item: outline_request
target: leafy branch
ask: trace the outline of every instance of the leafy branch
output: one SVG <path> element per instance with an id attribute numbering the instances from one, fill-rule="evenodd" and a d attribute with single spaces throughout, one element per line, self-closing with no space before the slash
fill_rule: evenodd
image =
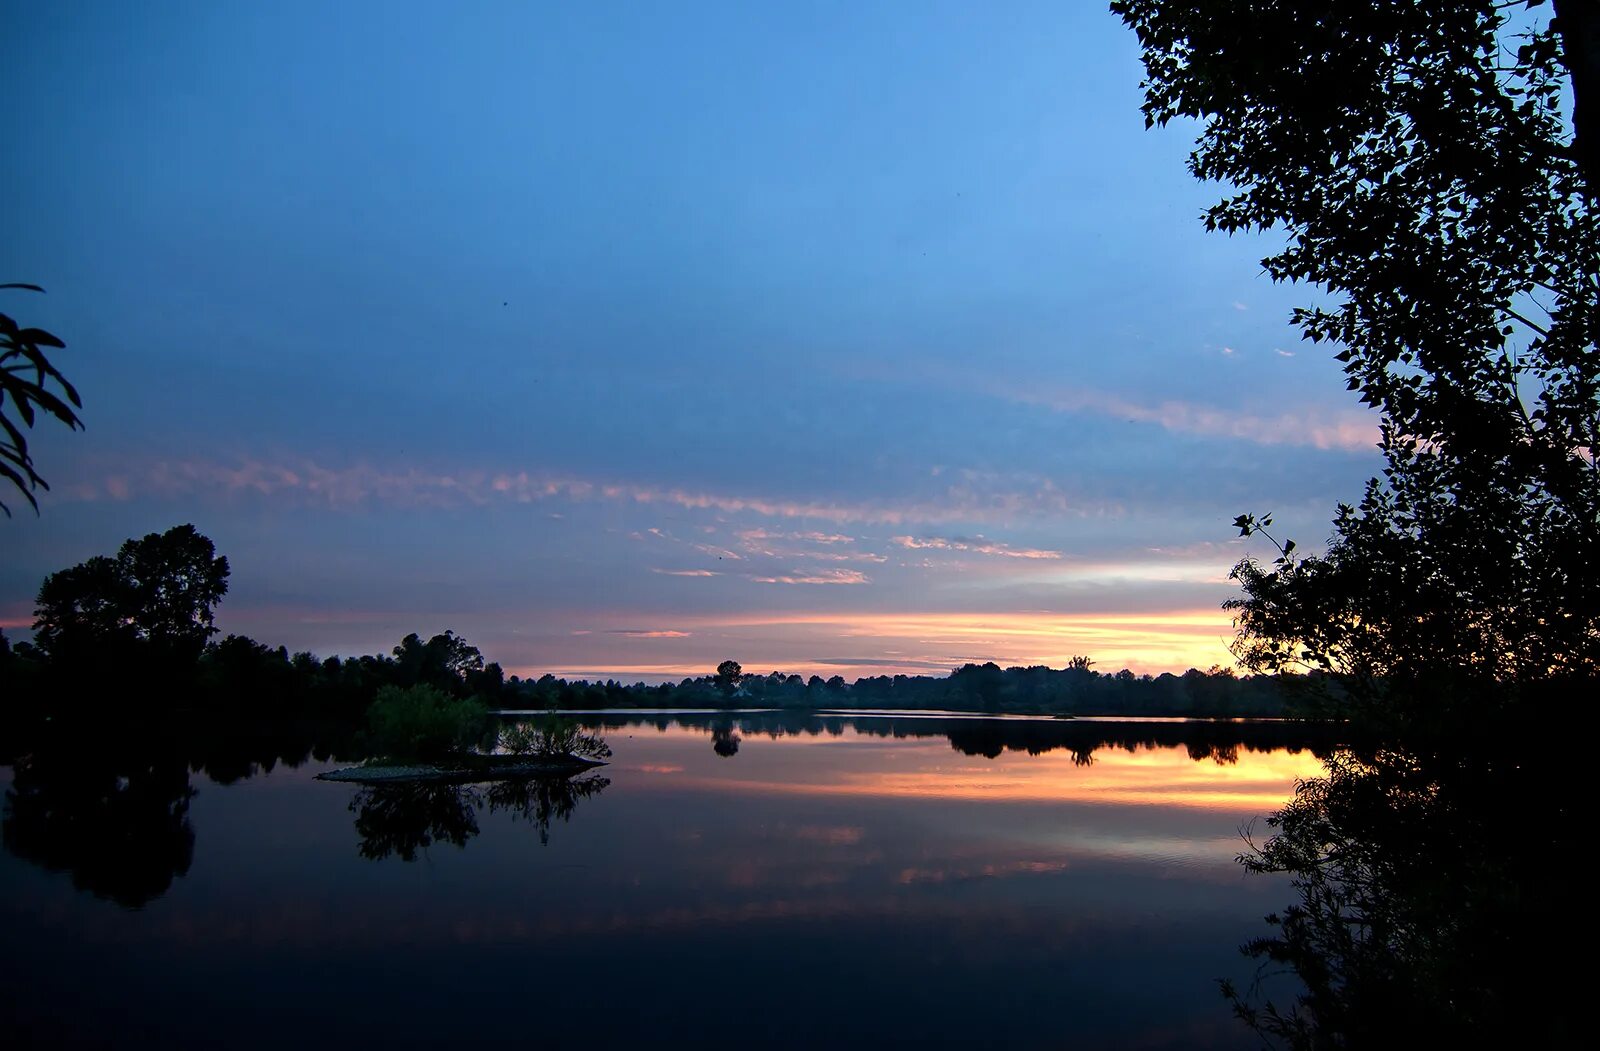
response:
<path id="1" fill-rule="evenodd" d="M 52 416 L 75 431 L 84 427 L 74 410 L 82 406 L 78 392 L 49 360 L 43 348 L 65 349 L 64 341 L 40 328 L 21 328 L 13 318 L 0 312 L 0 433 L 0 477 L 15 486 L 38 513 L 35 489 L 49 489 L 48 483 L 36 472 L 24 428 L 32 429 L 39 412 Z M 44 292 L 39 286 L 23 283 L 0 284 L 0 290 L 13 289 Z M 10 507 L 0 500 L 0 511 L 10 518 Z M 52 382 L 61 390 L 60 396 L 48 388 Z M 12 411 L 20 421 L 20 427 L 8 415 Z"/>

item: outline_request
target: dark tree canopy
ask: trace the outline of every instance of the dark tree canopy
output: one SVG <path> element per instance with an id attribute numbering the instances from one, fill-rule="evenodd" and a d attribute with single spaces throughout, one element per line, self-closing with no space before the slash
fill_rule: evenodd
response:
<path id="1" fill-rule="evenodd" d="M 1233 602 L 1242 663 L 1259 672 L 1303 665 L 1338 673 L 1356 698 L 1439 707 L 1447 701 L 1532 695 L 1550 683 L 1600 671 L 1600 574 L 1595 574 L 1600 492 L 1595 453 L 1600 447 L 1600 234 L 1595 217 L 1595 130 L 1568 121 L 1564 92 L 1573 90 L 1578 114 L 1594 108 L 1595 4 L 1566 1 L 1552 21 L 1539 1 L 1399 4 L 1352 0 L 1313 4 L 1251 0 L 1115 0 L 1111 7 L 1137 32 L 1144 53 L 1147 124 L 1194 117 L 1204 125 L 1190 169 L 1230 189 L 1203 217 L 1210 230 L 1282 230 L 1283 248 L 1262 262 L 1272 280 L 1310 283 L 1327 293 L 1323 303 L 1294 312 L 1305 339 L 1335 344 L 1351 390 L 1380 412 L 1384 472 L 1356 506 L 1340 505 L 1326 554 L 1301 558 L 1287 542 L 1270 567 L 1248 560 L 1235 568 L 1245 596 Z M 1269 522 L 1245 514 L 1236 523 L 1247 536 Z"/>
<path id="2" fill-rule="evenodd" d="M 497 664 L 486 667 L 480 650 L 452 631 L 447 630 L 424 643 L 416 633 L 409 634 L 392 650 L 397 666 L 399 685 L 427 684 L 452 692 L 458 692 L 464 683 L 471 688 L 486 672 L 498 680 L 502 672 Z"/>
<path id="3" fill-rule="evenodd" d="M 33 490 L 50 487 L 36 471 L 24 429 L 31 429 L 39 412 L 50 415 L 74 430 L 83 427 L 74 410 L 81 407 L 80 395 L 47 358 L 45 348 L 65 348 L 63 341 L 43 329 L 20 327 L 10 316 L 0 313 L 0 481 L 10 482 L 37 511 L 38 505 Z M 16 289 L 43 292 L 37 285 L 12 283 L 0 285 L 0 289 Z M 0 512 L 10 517 L 10 508 L 0 500 Z M 50 389 L 51 383 L 60 389 L 59 395 Z"/>
<path id="4" fill-rule="evenodd" d="M 731 694 L 739 685 L 743 678 L 742 667 L 738 662 L 731 660 L 725 660 L 718 665 L 716 671 L 716 684 L 725 692 Z"/>
<path id="5" fill-rule="evenodd" d="M 165 660 L 194 662 L 216 630 L 213 621 L 214 607 L 227 592 L 228 559 L 216 555 L 212 542 L 188 524 L 124 543 L 115 558 L 99 556 L 45 578 L 37 596 L 35 643 L 53 661 L 111 662 L 140 654 Z"/>

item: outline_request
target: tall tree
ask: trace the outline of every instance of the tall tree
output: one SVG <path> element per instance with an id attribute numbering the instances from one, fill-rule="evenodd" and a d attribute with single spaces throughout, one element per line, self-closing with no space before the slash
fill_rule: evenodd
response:
<path id="1" fill-rule="evenodd" d="M 1593 0 L 1563 0 L 1552 20 L 1540 1 L 1401 4 L 1374 0 L 1114 0 L 1111 6 L 1136 32 L 1143 50 L 1146 125 L 1188 117 L 1204 125 L 1189 165 L 1197 177 L 1226 184 L 1229 194 L 1203 215 L 1208 230 L 1282 230 L 1283 248 L 1262 261 L 1272 280 L 1310 283 L 1329 293 L 1324 303 L 1293 312 L 1305 339 L 1335 344 L 1351 390 L 1380 412 L 1384 476 L 1371 480 L 1359 505 L 1339 505 L 1326 553 L 1302 558 L 1287 540 L 1270 566 L 1247 559 L 1234 569 L 1245 594 L 1234 602 L 1240 660 L 1255 671 L 1307 666 L 1337 673 L 1354 696 L 1390 710 L 1440 711 L 1455 704 L 1539 695 L 1556 682 L 1600 673 L 1600 574 L 1594 573 L 1600 524 L 1600 234 L 1596 218 L 1596 6 Z M 1242 514 L 1236 523 L 1246 536 L 1270 525 L 1270 518 Z"/>
<path id="2" fill-rule="evenodd" d="M 24 428 L 31 429 L 40 411 L 77 430 L 83 426 L 73 409 L 82 407 L 78 393 L 47 358 L 44 348 L 65 348 L 63 341 L 43 329 L 21 327 L 10 316 L 0 313 L 0 479 L 11 483 L 37 511 L 36 489 L 50 487 L 35 469 Z M 16 289 L 43 292 L 37 285 L 10 283 L 0 285 L 0 289 Z M 0 500 L 0 512 L 10 517 L 10 508 Z M 59 395 L 50 389 L 51 383 L 60 389 Z"/>
<path id="3" fill-rule="evenodd" d="M 228 559 L 216 555 L 213 543 L 189 524 L 124 542 L 115 558 L 100 556 L 47 577 L 38 592 L 34 627 L 36 643 L 54 663 L 98 666 L 121 659 L 153 657 L 163 661 L 194 662 L 214 633 L 214 607 L 227 592 Z"/>
<path id="4" fill-rule="evenodd" d="M 744 678 L 741 665 L 737 662 L 732 660 L 725 660 L 717 666 L 715 680 L 717 687 L 727 695 L 731 696 Z"/>

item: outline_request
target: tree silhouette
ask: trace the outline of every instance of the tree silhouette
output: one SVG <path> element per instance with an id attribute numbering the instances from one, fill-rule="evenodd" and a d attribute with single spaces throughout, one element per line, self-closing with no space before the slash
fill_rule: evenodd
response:
<path id="1" fill-rule="evenodd" d="M 731 660 L 726 660 L 717 665 L 715 680 L 717 687 L 722 690 L 725 695 L 731 696 L 738 687 L 743 678 L 742 667 L 738 662 Z"/>
<path id="2" fill-rule="evenodd" d="M 1267 918 L 1271 932 L 1241 947 L 1261 964 L 1256 980 L 1246 984 L 1221 983 L 1238 1016 L 1270 1042 L 1293 1048 L 1444 1046 L 1575 1046 L 1586 1027 L 1587 970 L 1578 966 L 1529 966 L 1531 960 L 1564 960 L 1573 950 L 1566 912 L 1587 894 L 1590 874 L 1580 862 L 1584 832 L 1581 743 L 1562 744 L 1558 733 L 1501 730 L 1492 744 L 1400 746 L 1340 750 L 1327 760 L 1325 775 L 1299 783 L 1293 801 L 1269 820 L 1275 835 L 1240 858 L 1251 871 L 1287 874 L 1297 895 L 1292 904 Z"/>
<path id="3" fill-rule="evenodd" d="M 1204 213 L 1207 228 L 1227 232 L 1281 228 L 1286 245 L 1262 264 L 1275 281 L 1307 282 L 1331 294 L 1326 304 L 1293 312 L 1304 339 L 1335 343 L 1350 389 L 1381 414 L 1382 477 L 1369 483 L 1359 505 L 1339 505 L 1326 554 L 1303 558 L 1285 541 L 1270 566 L 1246 559 L 1234 569 L 1245 595 L 1227 605 L 1236 616 L 1238 657 L 1255 671 L 1304 666 L 1336 673 L 1349 695 L 1372 711 L 1436 713 L 1554 693 L 1553 683 L 1600 672 L 1600 577 L 1593 572 L 1600 533 L 1600 368 L 1600 227 L 1596 215 L 1595 128 L 1566 121 L 1562 92 L 1572 89 L 1577 114 L 1593 113 L 1596 5 L 1558 2 L 1558 18 L 1540 20 L 1539 3 L 1376 4 L 1355 0 L 1303 5 L 1231 0 L 1114 0 L 1113 9 L 1137 32 L 1143 51 L 1146 124 L 1190 116 L 1205 123 L 1189 165 L 1198 178 L 1226 183 L 1230 195 Z M 1246 536 L 1270 526 L 1270 518 L 1243 514 L 1235 523 Z"/>
<path id="4" fill-rule="evenodd" d="M 73 409 L 82 407 L 77 391 L 48 360 L 43 348 L 65 349 L 62 340 L 39 328 L 21 328 L 11 317 L 0 312 L 0 477 L 16 487 L 37 513 L 38 505 L 34 489 L 50 487 L 35 470 L 24 428 L 31 429 L 40 410 L 76 430 L 83 426 Z M 0 289 L 18 289 L 43 292 L 42 288 L 28 283 L 0 284 Z M 10 508 L 0 500 L 0 511 L 10 518 Z M 60 396 L 48 389 L 51 382 L 60 388 Z M 9 412 L 15 412 L 21 427 L 10 418 Z"/>
<path id="5" fill-rule="evenodd" d="M 189 524 L 124 542 L 115 558 L 100 556 L 46 577 L 37 595 L 35 642 L 54 663 L 99 662 L 130 658 L 136 654 L 178 663 L 195 661 L 215 631 L 213 609 L 227 591 L 228 560 L 215 554 L 213 543 Z"/>
<path id="6" fill-rule="evenodd" d="M 180 755 L 161 754 L 159 742 L 142 742 L 144 749 L 79 736 L 67 747 L 41 747 L 16 760 L 13 784 L 6 793 L 0 838 L 9 852 L 49 870 L 71 873 L 75 887 L 130 908 L 140 907 L 165 893 L 175 878 L 187 874 L 193 859 L 195 834 L 189 819 L 189 804 L 196 791 L 190 785 L 189 768 Z"/>

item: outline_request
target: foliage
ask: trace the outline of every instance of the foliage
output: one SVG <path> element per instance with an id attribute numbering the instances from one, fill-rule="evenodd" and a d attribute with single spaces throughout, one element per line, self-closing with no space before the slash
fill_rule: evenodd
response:
<path id="1" fill-rule="evenodd" d="M 585 732 L 576 721 L 562 718 L 553 710 L 537 722 L 520 722 L 503 724 L 498 730 L 498 742 L 501 749 L 514 755 L 548 758 L 568 756 L 603 761 L 611 756 L 611 749 L 601 736 Z"/>
<path id="2" fill-rule="evenodd" d="M 1540 21 L 1532 3 L 1377 4 L 1355 0 L 1306 5 L 1235 0 L 1115 0 L 1111 7 L 1138 33 L 1146 69 L 1144 114 L 1149 125 L 1191 117 L 1205 122 L 1190 170 L 1229 187 L 1229 195 L 1205 213 L 1207 228 L 1227 232 L 1282 228 L 1285 244 L 1262 263 L 1274 281 L 1307 282 L 1330 294 L 1326 303 L 1294 312 L 1305 339 L 1335 343 L 1351 390 L 1380 413 L 1384 469 L 1357 506 L 1340 505 L 1326 554 L 1302 558 L 1286 543 L 1270 567 L 1246 560 L 1234 572 L 1245 594 L 1233 603 L 1241 662 L 1256 671 L 1306 666 L 1336 673 L 1355 698 L 1427 710 L 1492 697 L 1515 697 L 1600 670 L 1600 577 L 1593 573 L 1600 522 L 1600 369 L 1600 236 L 1595 211 L 1595 131 L 1564 120 L 1562 91 L 1573 88 L 1577 114 L 1594 105 L 1595 15 L 1592 4 L 1561 3 L 1559 19 Z M 1247 515 L 1235 522 L 1247 536 L 1266 522 Z"/>
<path id="3" fill-rule="evenodd" d="M 1585 825 L 1572 808 L 1580 764 L 1553 762 L 1549 740 L 1512 745 L 1502 737 L 1492 749 L 1396 747 L 1340 751 L 1326 761 L 1326 775 L 1299 783 L 1293 801 L 1269 820 L 1274 836 L 1239 859 L 1252 871 L 1289 874 L 1297 901 L 1269 920 L 1274 932 L 1242 947 L 1262 963 L 1256 982 L 1245 988 L 1222 983 L 1239 1017 L 1263 1036 L 1294 1048 L 1393 1046 L 1568 1046 L 1583 1029 L 1580 969 L 1529 967 L 1531 960 L 1562 959 L 1567 937 L 1556 912 L 1580 897 L 1588 874 L 1567 862 L 1576 852 Z M 1289 1002 L 1280 1004 L 1268 995 L 1274 976 L 1288 970 L 1300 981 Z"/>
<path id="4" fill-rule="evenodd" d="M 744 677 L 741 665 L 737 662 L 732 660 L 726 660 L 717 665 L 715 681 L 718 688 L 726 695 L 731 696 L 739 686 Z"/>
<path id="5" fill-rule="evenodd" d="M 0 433 L 0 478 L 13 484 L 38 512 L 34 489 L 50 487 L 36 472 L 23 427 L 31 429 L 40 410 L 75 430 L 83 426 L 73 409 L 82 407 L 77 391 L 47 358 L 43 348 L 65 349 L 61 339 L 39 328 L 21 328 L 10 316 L 0 313 Z M 43 292 L 38 286 L 18 283 L 0 284 L 0 289 L 18 289 Z M 22 423 L 21 428 L 8 417 L 7 401 Z M 0 500 L 0 511 L 10 518 L 10 508 Z M 60 396 L 48 389 L 52 382 L 61 390 Z"/>
<path id="6" fill-rule="evenodd" d="M 115 558 L 97 556 L 77 566 L 47 576 L 37 595 L 35 644 L 54 662 L 107 662 L 139 655 L 174 661 L 195 661 L 214 631 L 213 609 L 227 591 L 228 560 L 215 554 L 213 543 L 188 524 L 123 543 Z"/>
<path id="7" fill-rule="evenodd" d="M 367 714 L 371 745 L 378 755 L 398 761 L 431 761 L 445 759 L 468 748 L 482 736 L 488 712 L 477 700 L 456 698 L 433 686 L 420 684 L 405 687 L 387 686 L 380 689 Z"/>
<path id="8" fill-rule="evenodd" d="M 416 633 L 409 634 L 393 650 L 399 684 L 425 683 L 454 692 L 478 692 L 486 676 L 499 680 L 501 672 L 498 665 L 486 665 L 480 651 L 452 631 L 447 630 L 423 643 Z"/>

